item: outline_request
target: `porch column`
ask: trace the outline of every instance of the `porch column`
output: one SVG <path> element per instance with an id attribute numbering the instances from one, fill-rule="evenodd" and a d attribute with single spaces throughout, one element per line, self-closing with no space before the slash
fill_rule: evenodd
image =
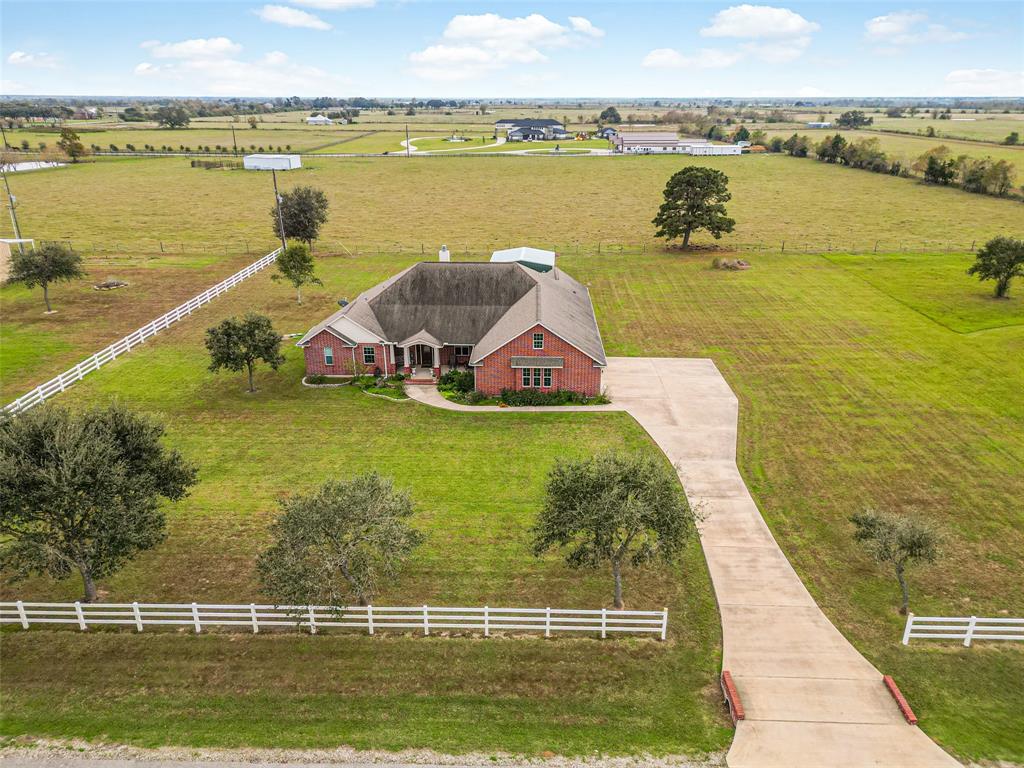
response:
<path id="1" fill-rule="evenodd" d="M 411 356 L 410 347 L 403 347 L 403 373 L 407 375 L 412 374 L 411 360 Z"/>
<path id="2" fill-rule="evenodd" d="M 435 379 L 439 379 L 441 374 L 441 347 L 434 347 L 434 356 L 432 373 Z"/>

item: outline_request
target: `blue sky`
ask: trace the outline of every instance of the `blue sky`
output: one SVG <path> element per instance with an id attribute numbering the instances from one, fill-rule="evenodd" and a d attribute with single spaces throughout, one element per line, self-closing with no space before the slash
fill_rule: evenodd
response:
<path id="1" fill-rule="evenodd" d="M 1 0 L 2 94 L 224 96 L 569 97 L 844 96 L 1024 96 L 1024 2 L 836 2 L 757 4 L 686 2 L 418 2 L 414 0 L 343 0 L 56 2 L 41 0 Z"/>

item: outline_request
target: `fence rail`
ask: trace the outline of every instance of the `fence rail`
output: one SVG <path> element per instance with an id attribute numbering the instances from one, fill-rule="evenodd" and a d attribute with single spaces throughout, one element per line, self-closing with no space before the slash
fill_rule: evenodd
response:
<path id="1" fill-rule="evenodd" d="M 63 391 L 89 373 L 108 363 L 190 314 L 210 301 L 273 263 L 281 252 L 279 248 L 196 296 L 82 361 L 67 371 L 37 387 L 6 406 L 5 411 L 15 413 L 28 409 Z"/>
<path id="2" fill-rule="evenodd" d="M 949 639 L 962 640 L 964 646 L 970 647 L 974 640 L 1024 640 L 1024 618 L 986 618 L 974 616 L 968 617 L 941 617 L 919 616 L 909 613 L 905 627 L 902 642 L 906 646 L 911 639 Z"/>
<path id="3" fill-rule="evenodd" d="M 254 604 L 146 603 L 57 603 L 16 601 L 0 603 L 0 624 L 18 624 L 26 630 L 33 625 L 72 624 L 84 631 L 91 626 L 116 625 L 131 626 L 140 632 L 147 626 L 187 626 L 199 633 L 206 627 L 243 627 L 255 634 L 264 628 L 283 627 L 307 630 L 315 635 L 322 627 L 366 631 L 369 635 L 388 630 L 420 630 L 425 636 L 437 630 L 467 630 L 489 636 L 494 632 L 541 633 L 548 638 L 554 633 L 594 633 L 605 639 L 610 633 L 654 634 L 664 641 L 667 635 L 668 611 L 640 611 L 587 609 L 406 606 L 281 606 Z"/>

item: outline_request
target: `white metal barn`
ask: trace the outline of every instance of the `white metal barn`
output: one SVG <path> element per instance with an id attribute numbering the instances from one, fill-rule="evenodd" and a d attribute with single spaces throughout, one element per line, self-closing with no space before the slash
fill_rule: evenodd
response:
<path id="1" fill-rule="evenodd" d="M 490 261 L 494 263 L 504 263 L 515 262 L 524 264 L 540 272 L 547 272 L 554 268 L 556 256 L 555 252 L 525 246 L 500 250 L 493 252 Z"/>
<path id="2" fill-rule="evenodd" d="M 244 156 L 243 161 L 243 167 L 248 170 L 289 170 L 301 168 L 301 156 L 296 154 L 253 154 Z"/>
<path id="3" fill-rule="evenodd" d="M 333 121 L 327 117 L 323 115 L 315 115 L 306 119 L 307 125 L 332 125 Z"/>
<path id="4" fill-rule="evenodd" d="M 616 152 L 627 154 L 655 154 L 670 153 L 696 155 L 738 155 L 742 153 L 742 146 L 738 145 L 715 144 L 702 139 L 681 139 L 673 132 L 623 132 L 612 139 Z"/>

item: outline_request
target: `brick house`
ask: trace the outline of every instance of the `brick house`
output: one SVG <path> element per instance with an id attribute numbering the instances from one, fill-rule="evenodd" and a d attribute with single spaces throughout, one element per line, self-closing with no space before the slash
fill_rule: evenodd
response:
<path id="1" fill-rule="evenodd" d="M 408 374 L 414 382 L 433 382 L 449 367 L 467 367 L 474 372 L 476 389 L 493 396 L 505 389 L 571 390 L 590 395 L 599 394 L 606 357 L 587 288 L 556 267 L 542 272 L 519 263 L 420 262 L 372 288 L 311 329 L 296 345 L 304 349 L 307 375 L 350 375 L 354 373 Z"/>

